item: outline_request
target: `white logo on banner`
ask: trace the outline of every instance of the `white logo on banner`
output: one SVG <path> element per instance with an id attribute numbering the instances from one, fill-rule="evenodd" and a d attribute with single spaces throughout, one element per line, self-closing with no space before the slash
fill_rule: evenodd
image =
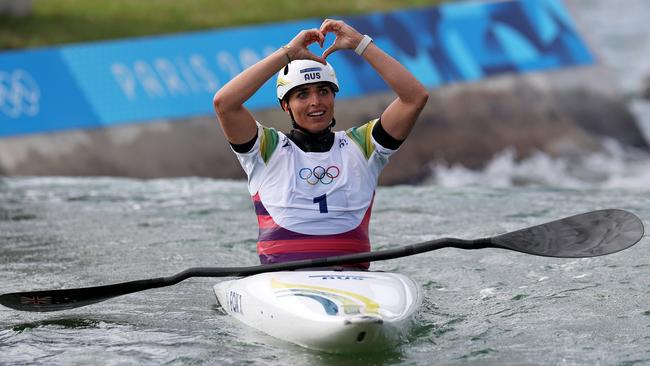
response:
<path id="1" fill-rule="evenodd" d="M 35 116 L 39 111 L 39 104 L 41 95 L 39 86 L 31 75 L 27 72 L 21 69 L 18 69 L 8 72 L 0 70 L 0 111 L 11 118 L 19 118 L 22 116 Z"/>
<path id="2" fill-rule="evenodd" d="M 233 54 L 223 51 L 216 54 L 215 58 L 216 64 L 199 54 L 193 54 L 173 58 L 159 57 L 149 60 L 139 59 L 128 63 L 114 62 L 109 65 L 111 74 L 125 97 L 131 102 L 143 97 L 152 100 L 163 98 L 193 94 L 215 93 L 223 84 L 217 75 L 217 69 L 233 78 L 243 70 L 258 62 L 261 58 L 274 52 L 275 48 L 268 46 L 263 49 L 263 56 L 250 49 L 244 49 L 240 51 L 238 60 Z"/>
<path id="3" fill-rule="evenodd" d="M 138 99 L 138 91 L 142 90 L 149 99 L 165 98 L 169 96 L 195 94 L 216 91 L 221 84 L 217 76 L 209 67 L 207 62 L 202 56 L 194 54 L 185 59 L 180 57 L 174 60 L 167 58 L 159 57 L 152 61 L 142 60 L 137 60 L 130 64 L 115 62 L 110 65 L 110 70 L 124 95 L 129 101 Z"/>

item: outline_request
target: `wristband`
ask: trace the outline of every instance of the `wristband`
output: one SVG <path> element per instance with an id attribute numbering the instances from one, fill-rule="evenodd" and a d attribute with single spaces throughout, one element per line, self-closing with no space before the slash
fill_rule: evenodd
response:
<path id="1" fill-rule="evenodd" d="M 287 45 L 283 45 L 281 48 L 285 50 L 285 55 L 289 63 L 292 62 L 291 57 L 289 55 L 289 51 L 291 47 L 292 46 Z"/>
<path id="2" fill-rule="evenodd" d="M 371 37 L 367 35 L 364 35 L 363 39 L 360 42 L 356 48 L 355 51 L 358 55 L 362 55 L 365 50 L 372 41 L 373 41 Z"/>

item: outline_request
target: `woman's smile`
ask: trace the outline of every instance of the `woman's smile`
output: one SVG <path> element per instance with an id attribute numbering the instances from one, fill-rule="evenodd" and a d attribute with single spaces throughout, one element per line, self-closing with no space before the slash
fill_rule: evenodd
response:
<path id="1" fill-rule="evenodd" d="M 327 82 L 320 83 L 308 84 L 297 88 L 290 95 L 288 101 L 289 110 L 297 124 L 311 132 L 316 133 L 322 131 L 327 128 L 333 119 L 334 103 L 334 93 L 331 87 Z"/>

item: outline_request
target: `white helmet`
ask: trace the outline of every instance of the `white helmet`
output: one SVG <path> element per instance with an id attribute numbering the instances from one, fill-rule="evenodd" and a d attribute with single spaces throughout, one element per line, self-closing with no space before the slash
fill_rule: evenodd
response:
<path id="1" fill-rule="evenodd" d="M 306 59 L 302 60 L 295 60 L 286 65 L 278 74 L 276 86 L 278 100 L 281 102 L 285 95 L 292 89 L 301 85 L 322 82 L 329 82 L 333 84 L 334 92 L 338 92 L 339 89 L 335 71 L 329 63 L 325 65 L 316 61 Z"/>

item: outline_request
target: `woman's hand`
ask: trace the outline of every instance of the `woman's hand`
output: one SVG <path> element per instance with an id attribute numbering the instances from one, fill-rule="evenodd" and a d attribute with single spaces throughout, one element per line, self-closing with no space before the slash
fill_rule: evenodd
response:
<path id="1" fill-rule="evenodd" d="M 330 54 L 341 49 L 355 49 L 364 37 L 358 31 L 344 22 L 339 20 L 325 19 L 321 25 L 320 30 L 323 37 L 328 33 L 334 33 L 336 38 L 332 45 L 324 51 L 322 58 L 325 59 Z"/>
<path id="2" fill-rule="evenodd" d="M 344 22 L 339 20 L 326 19 L 321 25 L 320 29 L 314 29 L 304 30 L 299 33 L 284 47 L 290 60 L 307 59 L 314 60 L 325 64 L 327 55 L 341 49 L 355 49 L 363 37 L 358 31 Z M 327 33 L 334 33 L 336 38 L 333 44 L 324 51 L 321 57 L 312 53 L 307 47 L 314 43 L 318 43 L 322 48 Z"/>
<path id="3" fill-rule="evenodd" d="M 324 34 L 319 29 L 311 29 L 307 30 L 303 30 L 300 32 L 284 47 L 290 60 L 309 59 L 325 64 L 326 62 L 324 57 L 320 57 L 312 53 L 307 47 L 314 43 L 318 43 L 322 49 L 325 38 Z"/>

